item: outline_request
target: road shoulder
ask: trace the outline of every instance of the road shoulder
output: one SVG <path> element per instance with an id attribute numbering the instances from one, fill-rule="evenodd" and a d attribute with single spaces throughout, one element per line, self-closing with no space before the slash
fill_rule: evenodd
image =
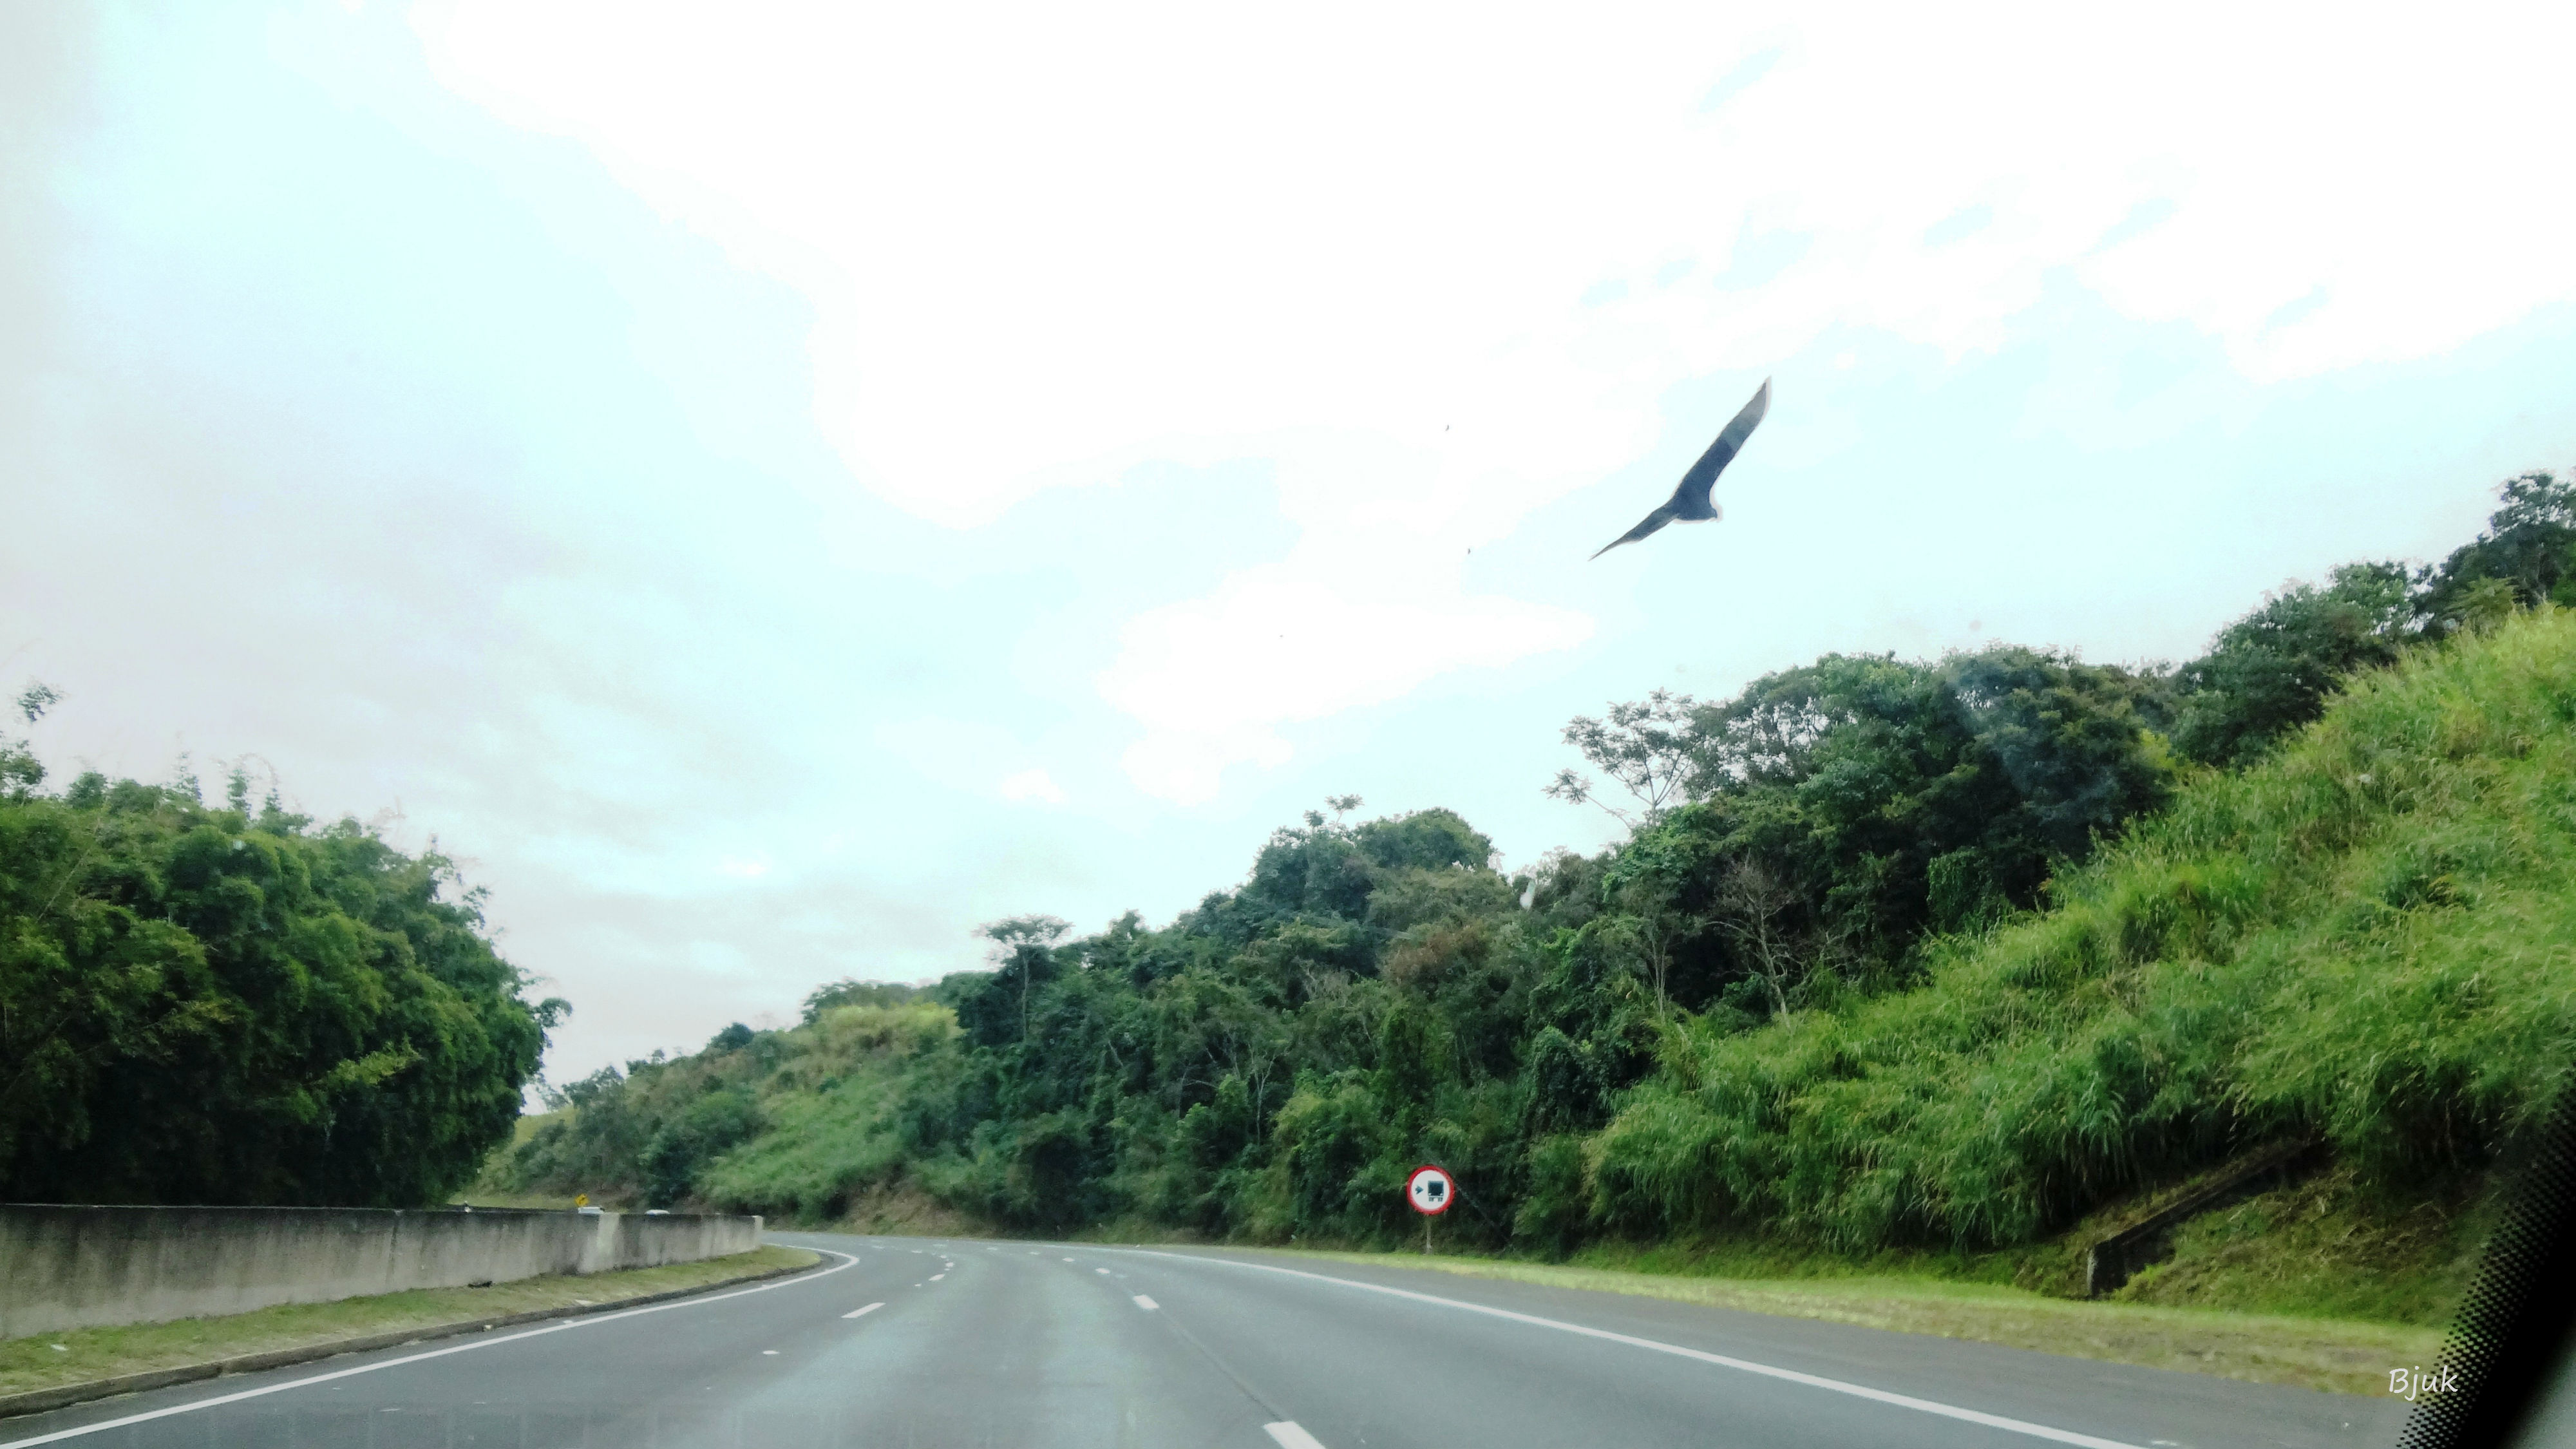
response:
<path id="1" fill-rule="evenodd" d="M 1461 1276 L 1654 1298 L 1774 1316 L 1804 1318 L 1992 1344 L 2065 1356 L 2372 1397 L 2384 1394 L 2390 1365 L 2430 1363 L 2441 1345 L 2440 1329 L 2337 1320 L 2243 1315 L 2219 1311 L 2051 1298 L 2006 1287 L 1881 1278 L 1748 1280 L 1672 1276 L 1465 1257 L 1232 1248 L 1225 1251 L 1296 1265 L 1338 1264 Z"/>

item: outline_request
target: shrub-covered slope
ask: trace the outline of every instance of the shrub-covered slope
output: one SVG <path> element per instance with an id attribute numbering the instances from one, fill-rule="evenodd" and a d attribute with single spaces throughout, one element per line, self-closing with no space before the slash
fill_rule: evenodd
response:
<path id="1" fill-rule="evenodd" d="M 1787 1228 L 1852 1248 L 1913 1239 L 1976 1245 L 2022 1242 L 2157 1172 L 2255 1140 L 2315 1134 L 2343 1160 L 2384 1178 L 2475 1165 L 2529 1119 L 2576 1060 L 2576 612 L 2541 610 L 2359 677 L 2314 726 L 2253 769 L 2198 779 L 2118 846 L 2055 881 L 2053 909 L 1935 949 L 1924 986 L 1731 1034 L 1684 1022 L 1665 1046 L 1661 1070 L 1585 1148 L 1590 1211 L 1631 1231 L 1657 1232 L 1734 1220 Z"/>

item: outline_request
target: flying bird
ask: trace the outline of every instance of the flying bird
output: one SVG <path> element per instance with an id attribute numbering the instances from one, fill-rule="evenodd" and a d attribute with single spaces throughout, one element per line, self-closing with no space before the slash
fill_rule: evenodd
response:
<path id="1" fill-rule="evenodd" d="M 1671 498 L 1625 534 L 1590 556 L 1595 559 L 1610 549 L 1644 539 L 1674 521 L 1717 520 L 1722 514 L 1710 497 L 1713 484 L 1767 412 L 1771 381 L 1767 379 L 1681 480 Z"/>

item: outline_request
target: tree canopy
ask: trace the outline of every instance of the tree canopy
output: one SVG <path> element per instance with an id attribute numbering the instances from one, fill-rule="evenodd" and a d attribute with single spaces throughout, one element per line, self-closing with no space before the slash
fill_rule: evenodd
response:
<path id="1" fill-rule="evenodd" d="M 274 794 L 255 809 L 237 771 L 227 806 L 207 807 L 190 781 L 162 787 L 86 773 L 55 795 L 24 740 L 0 743 L 0 1198 L 16 1201 L 410 1206 L 435 1201 L 471 1177 L 494 1145 L 508 1137 L 562 1001 L 529 1002 L 523 975 L 498 955 L 482 927 L 481 898 L 436 851 L 409 857 L 354 820 L 320 827 L 281 808 Z M 31 723 L 51 694 L 31 690 L 21 706 Z"/>

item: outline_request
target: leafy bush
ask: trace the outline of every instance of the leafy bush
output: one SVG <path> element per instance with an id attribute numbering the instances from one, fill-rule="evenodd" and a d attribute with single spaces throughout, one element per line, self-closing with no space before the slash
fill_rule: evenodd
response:
<path id="1" fill-rule="evenodd" d="M 17 761 L 0 804 L 0 1197 L 17 1201 L 415 1206 L 471 1180 L 488 1150 L 508 1138 L 561 1002 L 529 1003 L 523 976 L 496 953 L 482 929 L 478 892 L 460 889 L 451 864 L 435 853 L 408 857 L 353 820 L 319 828 L 269 802 L 255 812 L 237 775 L 229 809 L 204 806 L 192 784 L 153 786 L 84 774 L 60 796 L 43 795 L 31 754 L 0 748 Z"/>

